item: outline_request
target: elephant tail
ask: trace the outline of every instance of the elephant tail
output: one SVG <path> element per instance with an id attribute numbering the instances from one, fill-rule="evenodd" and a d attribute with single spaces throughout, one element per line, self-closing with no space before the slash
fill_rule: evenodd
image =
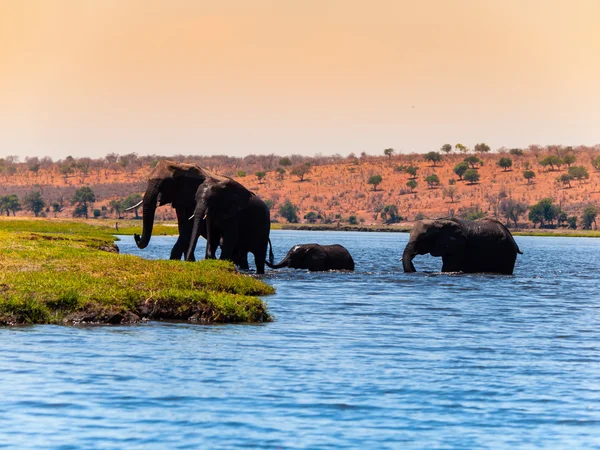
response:
<path id="1" fill-rule="evenodd" d="M 269 262 L 272 266 L 274 263 L 274 255 L 272 249 L 272 245 L 269 237 L 268 241 L 269 245 Z M 269 267 L 271 267 L 270 265 Z"/>

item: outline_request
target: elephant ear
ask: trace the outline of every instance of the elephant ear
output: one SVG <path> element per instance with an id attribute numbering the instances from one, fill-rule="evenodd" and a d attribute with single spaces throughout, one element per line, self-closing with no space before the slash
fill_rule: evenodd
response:
<path id="1" fill-rule="evenodd" d="M 226 220 L 236 216 L 239 212 L 247 206 L 249 201 L 253 194 L 240 184 L 231 179 L 227 178 L 215 179 L 209 178 L 199 187 L 197 197 L 197 210 L 203 218 L 206 216 L 218 221 Z"/>
<path id="2" fill-rule="evenodd" d="M 457 221 L 450 219 L 446 220 L 435 220 L 435 239 L 432 244 L 430 254 L 433 256 L 442 256 L 462 251 L 465 247 L 467 239 L 461 225 Z"/>

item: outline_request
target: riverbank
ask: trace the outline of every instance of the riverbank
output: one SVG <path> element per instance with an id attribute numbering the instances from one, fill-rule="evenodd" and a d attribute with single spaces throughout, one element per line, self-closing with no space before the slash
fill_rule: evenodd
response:
<path id="1" fill-rule="evenodd" d="M 120 255 L 113 235 L 114 230 L 101 224 L 93 226 L 84 222 L 45 220 L 0 220 L 0 325 L 37 324 L 127 324 L 150 320 L 182 320 L 203 323 L 262 322 L 271 321 L 266 305 L 258 296 L 273 294 L 275 289 L 261 281 L 236 272 L 231 263 L 215 260 L 186 263 L 179 261 L 147 260 L 128 255 Z"/>

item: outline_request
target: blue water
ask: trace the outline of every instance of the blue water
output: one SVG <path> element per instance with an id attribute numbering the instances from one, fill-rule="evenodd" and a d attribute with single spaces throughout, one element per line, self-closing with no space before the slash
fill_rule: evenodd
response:
<path id="1" fill-rule="evenodd" d="M 516 237 L 524 255 L 519 255 L 514 276 L 439 274 L 441 259 L 416 257 L 417 274 L 403 274 L 400 259 L 408 234 L 275 231 L 271 234 L 278 260 L 296 243 L 341 243 L 351 251 L 357 265 L 356 273 L 316 273 L 287 269 L 268 272 L 264 279 L 276 287 L 277 294 L 266 299 L 276 321 L 268 324 L 210 326 L 182 323 L 149 323 L 131 326 L 80 327 L 36 326 L 0 330 L 0 447 L 37 448 L 345 448 L 600 448 L 600 239 Z M 175 238 L 155 236 L 146 250 L 137 250 L 131 237 L 122 237 L 121 252 L 166 259 Z"/>

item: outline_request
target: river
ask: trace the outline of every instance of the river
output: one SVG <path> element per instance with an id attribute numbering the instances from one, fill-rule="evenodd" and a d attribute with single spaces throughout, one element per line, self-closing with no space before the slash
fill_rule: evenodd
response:
<path id="1" fill-rule="evenodd" d="M 296 243 L 340 243 L 349 249 L 357 264 L 355 273 L 313 273 L 293 269 L 268 270 L 263 279 L 277 288 L 277 294 L 266 298 L 276 321 L 260 325 L 204 325 L 153 322 L 131 326 L 74 327 L 38 326 L 0 329 L 0 447 L 37 448 L 393 448 L 587 448 L 600 446 L 600 239 L 545 237 L 516 237 L 523 254 L 518 257 L 514 276 L 440 274 L 441 260 L 423 255 L 415 258 L 416 274 L 403 274 L 400 257 L 409 235 L 392 233 L 272 231 L 277 261 Z M 151 258 L 168 258 L 174 237 L 154 237 L 146 250 L 138 250 L 131 236 L 121 236 L 120 251 Z"/>

